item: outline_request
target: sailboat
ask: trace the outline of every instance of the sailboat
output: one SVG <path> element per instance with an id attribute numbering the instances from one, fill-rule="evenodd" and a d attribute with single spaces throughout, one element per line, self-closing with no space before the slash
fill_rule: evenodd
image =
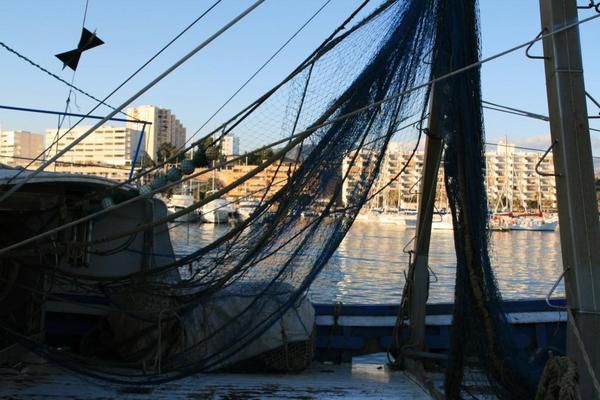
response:
<path id="1" fill-rule="evenodd" d="M 231 221 L 235 220 L 237 213 L 233 203 L 223 198 L 217 198 L 202 206 L 200 209 L 201 218 L 203 222 L 215 224 L 227 224 Z M 212 189 L 206 192 L 205 196 L 208 197 L 218 192 L 215 187 L 216 175 L 216 171 L 214 168 L 214 160 L 213 162 L 212 185 Z"/>

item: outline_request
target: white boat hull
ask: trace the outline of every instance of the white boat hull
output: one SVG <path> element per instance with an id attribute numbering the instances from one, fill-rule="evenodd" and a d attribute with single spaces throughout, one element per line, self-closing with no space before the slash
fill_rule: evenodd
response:
<path id="1" fill-rule="evenodd" d="M 233 218 L 236 214 L 236 210 L 232 206 L 230 202 L 224 199 L 216 199 L 204 205 L 201 209 L 201 214 L 203 222 L 217 224 L 226 224 L 230 222 L 230 217 Z"/>

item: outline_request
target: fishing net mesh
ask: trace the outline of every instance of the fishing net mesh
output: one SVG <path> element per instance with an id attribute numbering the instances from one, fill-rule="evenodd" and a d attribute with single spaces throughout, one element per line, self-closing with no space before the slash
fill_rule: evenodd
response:
<path id="1" fill-rule="evenodd" d="M 412 146 L 418 144 L 429 99 L 430 80 L 479 61 L 478 26 L 475 1 L 410 0 L 385 2 L 372 14 L 329 39 L 292 74 L 260 100 L 213 132 L 217 138 L 230 132 L 241 138 L 250 150 L 280 141 L 260 167 L 269 164 L 286 168 L 285 184 L 278 186 L 274 174 L 264 190 L 257 194 L 258 206 L 249 218 L 212 242 L 156 270 L 98 282 L 91 277 L 81 279 L 57 270 L 49 272 L 56 281 L 78 286 L 104 299 L 107 305 L 138 322 L 132 336 L 146 335 L 146 345 L 132 349 L 128 340 L 116 344 L 115 348 L 127 348 L 134 362 L 138 353 L 156 355 L 153 372 L 137 373 L 114 368 L 133 365 L 125 361 L 109 363 L 97 358 L 57 353 L 48 348 L 35 349 L 66 366 L 95 377 L 116 381 L 148 383 L 160 382 L 214 369 L 243 349 L 275 323 L 301 299 L 347 233 L 362 206 L 369 200 L 389 143 L 393 141 Z M 446 145 L 444 162 L 446 186 L 453 217 L 457 258 L 456 293 L 452 339 L 445 389 L 448 398 L 459 398 L 467 365 L 483 370 L 487 382 L 501 397 L 526 398 L 527 392 L 521 360 L 514 356 L 509 327 L 501 308 L 501 299 L 488 258 L 487 211 L 483 178 L 485 170 L 479 68 L 473 68 L 438 83 L 435 113 L 442 118 L 441 129 Z M 209 305 L 216 297 L 233 294 L 251 299 L 243 309 L 215 328 L 206 325 L 203 339 L 187 345 L 178 327 L 188 314 L 199 308 L 210 313 Z M 127 247 L 126 234 L 118 234 L 86 244 L 91 250 L 109 242 L 117 250 Z M 219 346 L 208 348 L 213 337 L 227 337 Z M 295 161 L 293 170 L 276 163 L 283 160 Z M 360 171 L 350 181 L 349 170 Z"/>

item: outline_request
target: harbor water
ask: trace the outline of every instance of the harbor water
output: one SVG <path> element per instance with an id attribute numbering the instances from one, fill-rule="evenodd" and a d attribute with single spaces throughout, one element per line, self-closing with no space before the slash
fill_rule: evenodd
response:
<path id="1" fill-rule="evenodd" d="M 341 302 L 345 304 L 399 303 L 410 257 L 403 249 L 411 250 L 415 229 L 406 230 L 395 224 L 355 223 L 330 261 L 313 284 L 310 293 L 312 302 L 324 303 Z M 545 298 L 562 271 L 559 232 L 513 231 L 513 232 L 491 232 L 491 251 L 492 263 L 502 295 L 506 299 Z M 432 231 L 430 254 L 430 290 L 428 303 L 451 302 L 454 294 L 455 266 L 456 262 L 452 231 Z M 208 243 L 228 230 L 228 225 L 196 224 L 182 224 L 170 227 L 176 254 L 186 253 Z M 565 296 L 562 282 L 553 295 L 557 297 Z"/>

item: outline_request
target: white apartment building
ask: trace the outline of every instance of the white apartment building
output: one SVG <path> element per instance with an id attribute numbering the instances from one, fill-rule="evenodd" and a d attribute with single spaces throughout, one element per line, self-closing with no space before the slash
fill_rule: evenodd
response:
<path id="1" fill-rule="evenodd" d="M 21 165 L 27 163 L 30 159 L 34 158 L 43 152 L 44 148 L 44 135 L 25 131 L 6 131 L 4 132 L 0 132 L 0 162 L 7 164 L 17 164 Z"/>
<path id="2" fill-rule="evenodd" d="M 162 143 L 170 143 L 177 148 L 181 147 L 185 144 L 186 136 L 186 129 L 171 111 L 171 110 L 151 105 L 142 105 L 132 108 L 128 108 L 126 112 L 129 116 L 140 120 L 150 122 L 152 125 L 146 125 L 144 132 L 144 141 L 146 152 L 152 159 L 156 160 L 158 151 Z M 128 121 L 125 125 L 129 128 L 141 131 L 143 124 Z"/>
<path id="3" fill-rule="evenodd" d="M 499 143 L 496 150 L 486 152 L 486 180 L 489 208 L 496 211 L 509 210 L 532 210 L 540 207 L 544 210 L 556 209 L 556 187 L 553 172 L 553 163 L 552 154 L 548 154 L 540 163 L 542 154 L 537 152 L 523 152 L 515 150 L 515 146 Z M 410 159 L 411 151 L 403 151 L 392 143 L 382 161 L 379 177 L 373 187 L 371 193 L 378 191 L 398 174 L 398 178 L 390 184 L 368 204 L 368 208 L 416 208 L 424 159 L 423 151 L 416 152 Z M 345 203 L 353 191 L 356 184 L 361 181 L 360 175 L 372 167 L 375 160 L 368 150 L 362 149 L 351 169 L 350 167 L 352 157 L 357 153 L 352 153 L 345 158 L 342 173 L 344 174 L 350 169 L 348 179 L 344 182 L 342 198 Z M 447 198 L 444 184 L 443 167 L 441 167 L 438 176 L 436 192 L 436 207 L 447 208 Z M 546 175 L 540 175 L 535 169 L 540 161 L 538 170 Z"/>
<path id="4" fill-rule="evenodd" d="M 543 209 L 557 209 L 555 177 L 553 175 L 553 158 L 551 152 L 542 160 L 542 153 L 529 151 L 519 151 L 515 149 L 515 145 L 499 142 L 496 151 L 486 152 L 486 182 L 488 189 L 488 200 L 492 210 L 512 209 L 523 210 L 539 206 Z"/>
<path id="5" fill-rule="evenodd" d="M 239 149 L 239 139 L 236 135 L 228 134 L 222 138 L 221 143 L 221 154 L 227 157 L 236 156 L 240 154 Z"/>
<path id="6" fill-rule="evenodd" d="M 83 140 L 59 159 L 60 161 L 88 164 L 123 165 L 131 164 L 136 148 L 140 132 L 130 128 L 122 127 L 102 126 Z M 56 129 L 46 129 L 46 135 L 45 142 L 47 146 L 54 142 L 57 137 L 60 137 L 58 143 L 53 145 L 46 154 L 47 158 L 56 154 L 89 129 L 91 127 L 75 127 L 67 134 L 68 128 L 61 129 L 58 133 Z M 140 155 L 144 147 L 141 145 Z"/>

